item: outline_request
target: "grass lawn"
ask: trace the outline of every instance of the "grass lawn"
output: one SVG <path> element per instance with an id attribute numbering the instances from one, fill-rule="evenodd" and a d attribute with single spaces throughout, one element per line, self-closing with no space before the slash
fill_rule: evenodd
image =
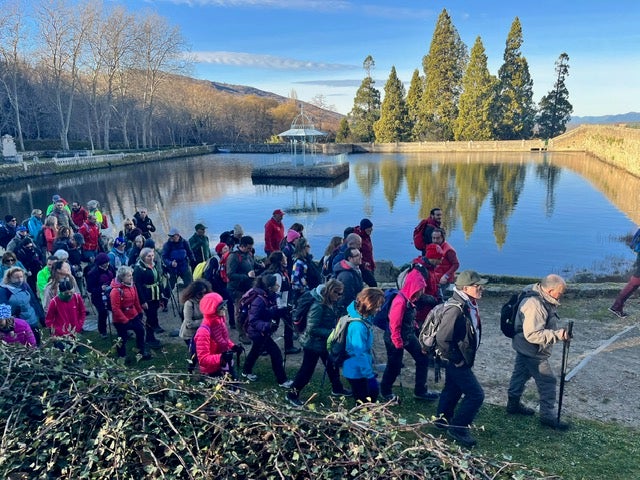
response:
<path id="1" fill-rule="evenodd" d="M 536 417 L 527 417 L 506 415 L 504 407 L 484 404 L 477 418 L 473 433 L 479 444 L 472 451 L 487 457 L 528 465 L 568 480 L 589 479 L 640 479 L 640 441 L 637 429 L 568 417 L 562 417 L 572 423 L 572 428 L 566 432 L 557 432 L 539 425 Z M 134 342 L 131 338 L 127 344 L 128 354 L 126 364 L 132 368 L 148 369 L 152 367 L 158 370 L 185 373 L 187 350 L 185 344 L 166 342 L 161 350 L 152 350 L 153 358 L 148 361 L 136 361 Z M 413 400 L 411 384 L 402 388 L 395 386 L 395 392 L 401 396 L 401 404 L 391 408 L 398 413 L 398 423 L 417 423 L 430 419 L 436 410 L 436 404 Z M 268 397 L 271 403 L 281 403 L 284 408 L 291 408 L 285 400 L 285 390 L 277 386 L 267 357 L 261 357 L 253 372 L 259 376 L 258 381 L 244 386 L 249 390 Z M 331 387 L 327 378 L 321 386 L 323 370 L 320 363 L 311 384 L 303 390 L 300 398 L 304 401 L 317 392 L 304 408 L 331 409 L 333 402 L 344 401 L 351 406 L 352 399 L 337 400 L 330 396 Z M 86 334 L 98 350 L 108 351 L 112 340 L 104 340 L 93 334 Z M 440 431 L 428 425 L 424 425 L 434 436 L 441 435 Z M 295 374 L 294 368 L 287 368 L 291 379 Z"/>

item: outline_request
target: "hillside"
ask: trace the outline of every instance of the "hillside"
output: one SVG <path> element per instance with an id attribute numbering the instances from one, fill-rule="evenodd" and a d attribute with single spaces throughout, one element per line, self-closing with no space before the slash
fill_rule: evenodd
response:
<path id="1" fill-rule="evenodd" d="M 630 113 L 621 114 L 598 116 L 584 116 L 580 117 L 578 116 L 572 117 L 568 125 L 574 127 L 581 124 L 608 124 L 631 123 L 640 123 L 640 113 L 636 112 L 628 112 Z"/>

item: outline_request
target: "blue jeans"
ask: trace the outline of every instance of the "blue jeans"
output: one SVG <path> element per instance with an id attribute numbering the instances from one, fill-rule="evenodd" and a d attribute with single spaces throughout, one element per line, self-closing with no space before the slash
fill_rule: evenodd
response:
<path id="1" fill-rule="evenodd" d="M 484 392 L 481 386 L 477 380 L 471 368 L 467 366 L 457 367 L 449 363 L 446 367 L 446 375 L 445 384 L 440 396 L 437 412 L 438 416 L 442 415 L 447 421 L 449 425 L 465 427 L 472 423 L 480 408 L 484 399 Z"/>

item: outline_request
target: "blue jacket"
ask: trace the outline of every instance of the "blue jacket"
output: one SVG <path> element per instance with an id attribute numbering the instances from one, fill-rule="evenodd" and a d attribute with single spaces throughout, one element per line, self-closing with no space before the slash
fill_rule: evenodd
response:
<path id="1" fill-rule="evenodd" d="M 368 379 L 375 376 L 372 353 L 374 337 L 372 321 L 372 316 L 363 320 L 361 316 L 356 310 L 354 301 L 347 308 L 348 315 L 352 318 L 361 319 L 364 321 L 354 321 L 350 322 L 347 328 L 346 343 L 346 351 L 349 356 L 344 362 L 342 372 L 343 376 L 348 379 L 360 379 L 364 378 Z"/>

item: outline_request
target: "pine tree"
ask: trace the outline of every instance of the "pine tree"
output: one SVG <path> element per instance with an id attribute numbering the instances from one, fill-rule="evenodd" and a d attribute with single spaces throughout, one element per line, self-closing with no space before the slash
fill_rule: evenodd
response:
<path id="1" fill-rule="evenodd" d="M 351 120 L 350 127 L 353 140 L 359 142 L 373 142 L 375 138 L 373 126 L 380 116 L 380 92 L 375 87 L 375 82 L 371 76 L 371 71 L 375 64 L 373 59 L 370 55 L 366 57 L 363 63 L 366 75 L 354 98 L 354 105 L 349 115 Z"/>
<path id="2" fill-rule="evenodd" d="M 337 133 L 336 134 L 336 143 L 345 143 L 351 141 L 351 134 L 350 130 L 349 123 L 346 117 L 343 117 L 340 121 Z"/>
<path id="3" fill-rule="evenodd" d="M 562 53 L 559 57 L 555 64 L 555 69 L 557 76 L 556 82 L 553 89 L 547 95 L 543 97 L 539 104 L 539 114 L 537 120 L 539 131 L 538 136 L 542 138 L 551 138 L 556 136 L 565 132 L 567 123 L 570 119 L 573 108 L 568 99 L 569 93 L 564 81 L 568 75 L 569 65 L 569 57 L 566 53 Z"/>
<path id="4" fill-rule="evenodd" d="M 429 52 L 423 59 L 423 66 L 426 80 L 423 98 L 422 119 L 426 123 L 419 133 L 422 139 L 443 140 L 452 140 L 454 123 L 458 115 L 458 103 L 462 88 L 462 79 L 467 61 L 467 50 L 451 20 L 448 12 L 444 8 L 437 21 L 430 47 Z"/>
<path id="5" fill-rule="evenodd" d="M 382 103 L 380 117 L 374 124 L 375 141 L 380 143 L 397 142 L 402 142 L 408 140 L 410 130 L 408 129 L 407 116 L 407 108 L 405 102 L 405 89 L 396 72 L 395 66 L 392 66 L 390 74 L 384 88 L 385 94 L 384 99 Z"/>
<path id="6" fill-rule="evenodd" d="M 529 72 L 528 63 L 525 57 L 519 52 L 523 42 L 522 29 L 518 16 L 513 22 L 506 41 L 506 45 L 503 58 L 504 62 L 499 71 L 499 90 L 498 107 L 496 113 L 496 119 L 498 136 L 501 140 L 524 139 L 531 137 L 535 118 L 535 106 L 533 100 L 533 82 Z"/>
<path id="7" fill-rule="evenodd" d="M 420 76 L 418 69 L 415 69 L 412 77 L 406 99 L 408 118 L 408 128 L 410 128 L 411 134 L 410 140 L 419 140 L 419 133 L 423 128 L 420 121 L 421 106 L 424 90 L 424 78 Z"/>
<path id="8" fill-rule="evenodd" d="M 494 107 L 497 79 L 490 74 L 487 65 L 487 58 L 481 38 L 478 36 L 472 49 L 469 63 L 462 81 L 464 90 L 460 97 L 458 116 L 454 125 L 454 132 L 455 140 L 489 140 L 493 138 L 493 125 L 492 112 Z"/>

